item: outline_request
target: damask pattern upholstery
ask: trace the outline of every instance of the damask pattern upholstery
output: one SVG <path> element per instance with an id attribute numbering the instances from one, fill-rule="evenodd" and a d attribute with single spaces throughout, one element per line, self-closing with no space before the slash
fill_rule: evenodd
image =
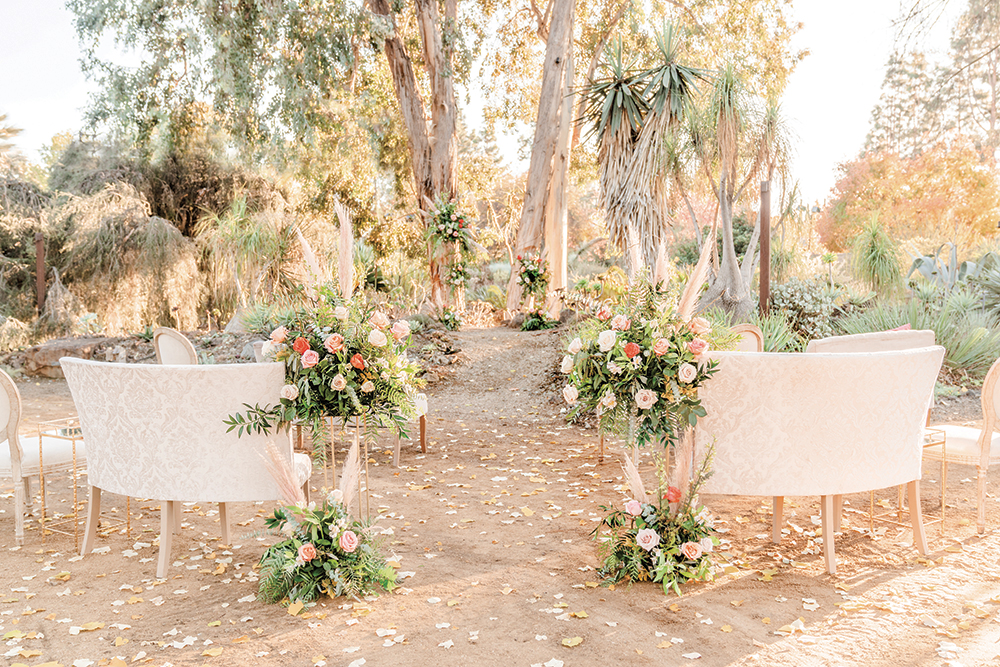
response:
<path id="1" fill-rule="evenodd" d="M 277 500 L 282 496 L 264 464 L 267 442 L 273 442 L 292 460 L 292 447 L 287 431 L 271 431 L 269 435 L 228 433 L 223 420 L 229 415 L 246 410 L 244 403 L 264 406 L 277 403 L 285 369 L 280 363 L 182 366 L 107 363 L 63 357 L 61 362 L 77 408 L 87 444 L 89 484 L 112 493 L 161 500 L 226 502 Z"/>
<path id="2" fill-rule="evenodd" d="M 885 331 L 846 335 L 810 340 L 806 349 L 806 353 L 838 353 L 864 351 L 884 351 L 908 349 L 933 346 L 936 342 L 934 330 L 891 330 Z"/>
<path id="3" fill-rule="evenodd" d="M 944 356 L 944 348 L 935 346 L 917 349 L 868 353 L 814 354 L 768 354 L 720 352 L 711 355 L 720 362 L 719 371 L 698 390 L 708 415 L 700 420 L 695 434 L 699 453 L 710 443 L 715 443 L 714 473 L 703 489 L 707 493 L 764 496 L 836 495 L 878 489 L 910 482 L 921 478 L 921 428 L 925 419 L 927 403 Z"/>

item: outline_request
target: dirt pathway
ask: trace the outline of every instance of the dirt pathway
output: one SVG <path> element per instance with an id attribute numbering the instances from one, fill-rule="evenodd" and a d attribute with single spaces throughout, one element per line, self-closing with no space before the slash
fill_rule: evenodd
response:
<path id="1" fill-rule="evenodd" d="M 503 328 L 461 331 L 457 336 L 465 358 L 449 378 L 431 390 L 427 456 L 405 443 L 401 469 L 392 468 L 389 437 L 372 457 L 372 509 L 378 511 L 387 549 L 407 578 L 397 593 L 363 601 L 327 600 L 292 618 L 280 607 L 253 602 L 256 576 L 251 568 L 273 538 L 257 536 L 269 507 L 246 505 L 236 511 L 240 540 L 230 548 L 219 544 L 216 508 L 208 504 L 188 504 L 174 549 L 175 565 L 164 583 L 154 579 L 158 514 L 156 503 L 133 502 L 132 536 L 115 533 L 100 540 L 102 553 L 75 558 L 73 538 L 30 531 L 26 547 L 14 549 L 10 499 L 0 506 L 0 627 L 2 660 L 34 666 L 54 660 L 63 665 L 285 665 L 627 665 L 869 665 L 941 665 L 953 655 L 939 650 L 955 645 L 954 660 L 967 665 L 991 663 L 997 653 L 1000 538 L 993 532 L 978 540 L 959 519 L 974 519 L 974 483 L 961 481 L 975 471 L 954 468 L 950 478 L 948 540 L 929 528 L 935 555 L 918 560 L 907 533 L 887 528 L 874 541 L 860 533 L 868 524 L 860 513 L 847 510 L 848 529 L 837 540 L 840 576 L 826 576 L 815 532 L 819 508 L 814 499 L 791 499 L 789 535 L 780 546 L 769 542 L 769 504 L 757 499 L 705 498 L 724 531 L 728 572 L 712 583 L 687 586 L 683 598 L 667 597 L 649 583 L 611 590 L 598 586 L 596 548 L 589 535 L 601 517 L 599 506 L 622 502 L 627 496 L 613 447 L 603 465 L 597 461 L 597 433 L 565 424 L 546 384 L 558 360 L 560 333 L 527 334 Z M 41 385 L 22 386 L 29 417 L 65 408 L 55 402 L 64 386 L 54 382 L 47 393 Z M 928 465 L 924 500 L 927 513 L 937 513 L 936 468 Z M 1000 521 L 991 498 L 991 527 Z M 861 508 L 864 498 L 851 496 L 851 508 Z M 109 503 L 123 515 L 124 499 Z M 562 642 L 575 637 L 583 640 L 572 648 Z"/>

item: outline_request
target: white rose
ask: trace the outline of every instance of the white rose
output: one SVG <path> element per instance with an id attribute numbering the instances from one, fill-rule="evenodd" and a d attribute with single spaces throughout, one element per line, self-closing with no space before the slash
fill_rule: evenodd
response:
<path id="1" fill-rule="evenodd" d="M 567 374 L 572 372 L 573 368 L 573 356 L 565 355 L 562 360 L 560 369 L 562 373 Z"/>
<path id="2" fill-rule="evenodd" d="M 361 391 L 367 393 L 373 392 L 375 388 L 374 383 L 370 380 L 366 380 L 361 386 Z"/>
<path id="3" fill-rule="evenodd" d="M 261 359 L 267 359 L 272 352 L 274 346 L 269 339 L 268 341 L 265 341 L 261 347 Z"/>
<path id="4" fill-rule="evenodd" d="M 609 362 L 606 367 L 608 371 L 614 375 L 617 375 L 621 373 L 623 369 L 618 365 L 614 362 Z"/>
<path id="5" fill-rule="evenodd" d="M 337 374 L 332 380 L 330 384 L 331 388 L 336 391 L 340 391 L 346 388 L 347 384 L 346 378 L 341 374 Z"/>
<path id="6" fill-rule="evenodd" d="M 648 528 L 639 530 L 636 536 L 636 544 L 648 552 L 658 545 L 660 541 L 660 536 L 653 530 Z"/>
<path id="7" fill-rule="evenodd" d="M 414 405 L 416 412 L 418 416 L 426 415 L 428 411 L 428 401 L 426 395 L 421 393 L 416 395 L 414 399 Z"/>
<path id="8" fill-rule="evenodd" d="M 711 537 L 705 537 L 698 541 L 704 553 L 709 553 L 713 552 L 714 544 Z"/>
<path id="9" fill-rule="evenodd" d="M 617 400 L 616 395 L 610 390 L 601 398 L 600 403 L 605 409 L 609 410 L 615 408 L 617 405 Z"/>
<path id="10" fill-rule="evenodd" d="M 342 502 L 343 498 L 343 492 L 339 489 L 335 489 L 329 493 L 327 497 L 327 502 L 332 504 L 333 503 L 338 503 Z"/>
<path id="11" fill-rule="evenodd" d="M 612 330 L 605 330 L 599 334 L 598 339 L 599 349 L 604 352 L 607 352 L 613 349 L 617 340 L 616 332 Z"/>
<path id="12" fill-rule="evenodd" d="M 348 319 L 348 311 L 346 307 L 342 306 L 337 306 L 334 310 L 334 317 L 339 320 L 343 321 Z"/>
<path id="13" fill-rule="evenodd" d="M 689 363 L 683 363 L 678 370 L 678 378 L 683 383 L 691 383 L 697 376 L 697 368 L 693 365 Z"/>
<path id="14" fill-rule="evenodd" d="M 652 390 L 646 389 L 640 389 L 635 395 L 635 401 L 638 408 L 643 409 L 650 409 L 657 401 L 657 396 Z"/>
<path id="15" fill-rule="evenodd" d="M 280 396 L 281 398 L 293 401 L 299 396 L 299 391 L 296 385 L 290 384 L 283 386 L 280 392 Z"/>
<path id="16" fill-rule="evenodd" d="M 574 355 L 582 349 L 582 340 L 578 337 L 573 339 L 568 348 L 569 353 Z"/>
<path id="17" fill-rule="evenodd" d="M 386 336 L 380 329 L 373 329 L 368 336 L 368 343 L 376 347 L 382 347 L 386 345 L 388 341 Z"/>
<path id="18" fill-rule="evenodd" d="M 563 390 L 563 396 L 565 400 L 569 405 L 573 405 L 578 401 L 579 393 L 576 387 L 572 385 L 567 385 Z"/>
<path id="19" fill-rule="evenodd" d="M 379 329 L 385 329 L 389 324 L 389 318 L 385 314 L 380 311 L 375 311 L 372 315 L 369 321 L 375 327 Z"/>

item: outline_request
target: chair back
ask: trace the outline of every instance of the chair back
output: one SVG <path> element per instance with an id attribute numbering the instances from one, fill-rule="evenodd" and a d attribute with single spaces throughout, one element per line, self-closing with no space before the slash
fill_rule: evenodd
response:
<path id="1" fill-rule="evenodd" d="M 12 378 L 0 369 L 0 443 L 7 441 L 10 449 L 11 461 L 15 471 L 19 468 L 22 452 L 18 433 L 21 414 L 21 400 L 19 392 Z"/>
<path id="2" fill-rule="evenodd" d="M 240 437 L 223 423 L 228 416 L 246 410 L 244 403 L 263 406 L 277 404 L 284 379 L 283 363 L 169 366 L 109 363 L 63 357 L 62 363 L 86 439 L 89 483 L 111 493 L 164 500 L 233 502 L 281 499 L 280 492 L 266 465 L 268 443 L 274 443 L 289 463 L 293 457 L 287 429 L 271 430 L 270 434 L 250 433 Z"/>
<path id="3" fill-rule="evenodd" d="M 806 353 L 861 352 L 869 352 L 910 349 L 933 346 L 935 342 L 935 335 L 933 330 L 894 330 L 839 336 L 810 340 L 806 349 Z"/>
<path id="4" fill-rule="evenodd" d="M 756 325 L 745 323 L 734 325 L 731 329 L 732 332 L 741 335 L 735 349 L 744 352 L 764 352 L 764 341 L 762 332 Z"/>
<path id="5" fill-rule="evenodd" d="M 983 432 L 988 434 L 991 439 L 992 435 L 1000 420 L 1000 392 L 996 392 L 996 386 L 1000 377 L 1000 359 L 997 359 L 990 368 L 985 377 L 981 392 L 981 403 L 983 414 Z M 986 460 L 989 454 L 990 447 L 985 447 Z"/>
<path id="6" fill-rule="evenodd" d="M 715 442 L 714 473 L 703 490 L 708 493 L 773 496 L 834 495 L 888 487 L 921 478 L 921 433 L 927 404 L 944 356 L 944 347 L 869 353 L 805 354 L 716 352 L 710 356 L 720 361 L 717 373 L 698 390 L 707 415 L 698 422 L 695 441 L 700 451 Z"/>
<path id="7" fill-rule="evenodd" d="M 192 343 L 183 334 L 176 330 L 168 327 L 159 327 L 153 333 L 153 343 L 158 363 L 162 365 L 198 365 L 198 355 Z"/>

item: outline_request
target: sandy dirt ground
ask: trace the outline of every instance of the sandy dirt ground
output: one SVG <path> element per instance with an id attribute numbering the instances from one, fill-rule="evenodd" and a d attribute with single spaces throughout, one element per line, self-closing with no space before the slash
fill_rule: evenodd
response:
<path id="1" fill-rule="evenodd" d="M 975 535 L 975 469 L 953 465 L 949 470 L 944 538 L 937 523 L 927 527 L 933 554 L 919 558 L 908 530 L 882 523 L 868 536 L 867 495 L 848 496 L 843 534 L 837 536 L 838 575 L 826 575 L 817 534 L 819 509 L 817 498 L 790 498 L 784 542 L 770 542 L 770 499 L 706 496 L 725 542 L 718 557 L 727 572 L 709 584 L 689 584 L 680 598 L 647 583 L 610 589 L 599 585 L 597 547 L 590 535 L 602 516 L 599 505 L 620 504 L 629 496 L 617 461 L 622 451 L 610 442 L 603 463 L 598 460 L 597 433 L 563 421 L 552 378 L 565 332 L 524 333 L 498 328 L 459 331 L 462 359 L 431 389 L 427 455 L 412 443 L 404 443 L 400 469 L 392 466 L 389 436 L 371 455 L 371 507 L 385 536 L 385 550 L 406 576 L 397 592 L 363 600 L 324 600 L 293 617 L 281 606 L 256 603 L 254 564 L 275 538 L 261 533 L 270 505 L 241 505 L 234 512 L 235 544 L 221 545 L 216 506 L 204 502 L 185 506 L 168 579 L 155 579 L 159 513 L 156 501 L 131 499 L 131 533 L 116 529 L 98 538 L 98 552 L 79 558 L 72 535 L 43 534 L 32 520 L 24 547 L 15 547 L 11 484 L 0 487 L 0 665 L 75 665 L 302 665 L 481 665 L 573 667 L 580 665 L 1000 665 L 1000 544 L 996 498 L 988 498 L 988 533 Z M 30 434 L 36 421 L 75 413 L 64 381 L 30 379 L 18 383 L 26 409 L 22 434 Z M 923 509 L 929 519 L 940 514 L 940 469 L 928 462 L 923 479 Z M 47 484 L 49 513 L 71 510 L 70 480 L 51 476 Z M 962 422 L 979 417 L 974 408 L 938 410 L 934 415 Z M 103 505 L 124 518 L 127 500 L 112 495 Z M 895 501 L 895 488 L 877 494 L 883 505 Z M 651 459 L 646 454 L 641 470 L 652 481 Z M 992 470 L 989 487 L 996 490 L 1000 471 Z M 313 486 L 323 486 L 324 473 L 317 469 Z M 80 480 L 79 500 L 85 499 L 85 477 Z"/>

